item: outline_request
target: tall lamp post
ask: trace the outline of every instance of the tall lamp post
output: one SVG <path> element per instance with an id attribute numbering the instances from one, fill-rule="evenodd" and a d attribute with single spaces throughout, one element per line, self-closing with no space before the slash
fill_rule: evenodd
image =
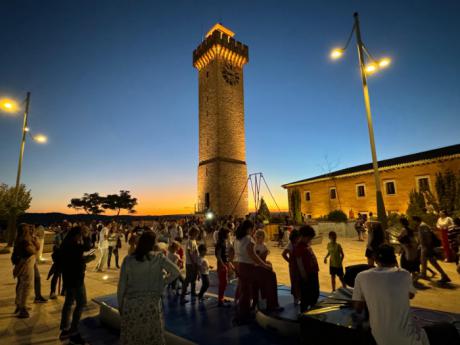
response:
<path id="1" fill-rule="evenodd" d="M 24 102 L 25 104 L 23 116 L 23 123 L 21 135 L 21 140 L 16 181 L 13 198 L 13 204 L 11 212 L 9 216 L 8 229 L 8 240 L 6 248 L 2 249 L 2 252 L 9 252 L 9 248 L 12 247 L 16 233 L 16 222 L 18 207 L 21 175 L 23 158 L 27 134 L 29 134 L 33 140 L 39 143 L 47 143 L 47 137 L 42 134 L 32 135 L 28 126 L 28 118 L 31 92 L 27 92 L 26 98 Z M 9 99 L 2 99 L 0 102 L 0 109 L 9 113 L 17 113 L 20 107 L 18 105 L 16 101 Z"/>
<path id="2" fill-rule="evenodd" d="M 359 64 L 361 73 L 364 101 L 367 118 L 369 137 L 371 150 L 376 192 L 376 199 L 378 220 L 381 222 L 383 227 L 387 228 L 387 219 L 381 186 L 381 181 L 378 167 L 378 163 L 375 145 L 374 133 L 372 119 L 369 93 L 367 80 L 367 76 L 389 66 L 392 61 L 388 58 L 383 58 L 379 60 L 374 59 L 362 41 L 360 28 L 359 17 L 358 13 L 354 13 L 354 24 L 345 46 L 342 48 L 337 48 L 332 51 L 330 56 L 333 60 L 342 57 L 349 44 L 354 33 L 355 33 L 358 52 Z"/>

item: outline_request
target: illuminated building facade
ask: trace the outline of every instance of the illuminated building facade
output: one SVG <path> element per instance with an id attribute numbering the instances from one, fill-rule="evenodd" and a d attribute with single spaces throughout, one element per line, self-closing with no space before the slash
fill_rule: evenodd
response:
<path id="1" fill-rule="evenodd" d="M 308 218 L 318 218 L 325 215 L 334 210 L 340 209 L 348 215 L 367 214 L 371 212 L 375 215 L 377 214 L 375 186 L 372 164 L 369 163 L 290 183 L 282 186 L 287 189 L 291 214 L 295 201 L 295 194 L 300 195 L 300 211 Z M 381 177 L 383 195 L 386 211 L 390 213 L 405 213 L 408 207 L 409 195 L 412 190 L 421 191 L 429 191 L 436 196 L 435 182 L 437 173 L 451 171 L 457 174 L 460 170 L 460 144 L 379 161 L 379 169 Z M 296 189 L 299 193 L 293 193 Z"/>
<path id="2" fill-rule="evenodd" d="M 220 24 L 216 24 L 207 34 L 204 40 L 193 52 L 193 66 L 198 70 L 199 78 L 199 155 L 198 178 L 198 197 L 197 212 L 203 212 L 209 210 L 219 215 L 226 215 L 245 216 L 248 210 L 247 178 L 246 156 L 245 147 L 244 112 L 243 66 L 248 62 L 248 47 L 233 38 L 234 33 Z"/>

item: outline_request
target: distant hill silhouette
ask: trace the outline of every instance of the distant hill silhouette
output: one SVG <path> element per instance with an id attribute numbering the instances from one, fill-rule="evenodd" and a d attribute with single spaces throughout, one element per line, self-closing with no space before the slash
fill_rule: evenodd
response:
<path id="1" fill-rule="evenodd" d="M 187 216 L 193 216 L 191 215 L 169 215 L 165 216 L 137 215 L 122 215 L 118 216 L 112 215 L 102 215 L 80 214 L 49 213 L 25 213 L 19 217 L 18 221 L 33 224 L 49 225 L 53 223 L 58 223 L 67 220 L 71 222 L 75 222 L 82 221 L 89 222 L 94 220 L 97 221 L 108 221 L 116 219 L 121 222 L 127 222 L 143 220 L 149 221 L 150 220 L 157 220 L 163 218 L 181 218 Z"/>

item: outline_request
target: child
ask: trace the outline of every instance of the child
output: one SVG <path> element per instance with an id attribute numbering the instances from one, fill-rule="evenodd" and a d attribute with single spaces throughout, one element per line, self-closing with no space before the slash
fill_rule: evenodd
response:
<path id="1" fill-rule="evenodd" d="M 328 253 L 324 259 L 324 262 L 326 265 L 328 257 L 330 257 L 329 263 L 330 267 L 331 283 L 332 287 L 332 291 L 336 291 L 336 276 L 338 276 L 342 284 L 342 287 L 345 288 L 346 286 L 344 279 L 344 273 L 342 264 L 344 257 L 343 249 L 340 244 L 336 242 L 337 238 L 337 232 L 331 231 L 328 236 L 330 241 L 327 246 Z"/>
<path id="2" fill-rule="evenodd" d="M 263 300 L 267 299 L 266 298 L 266 293 L 264 284 L 262 282 L 266 272 L 266 270 L 262 268 L 256 267 L 254 270 L 259 279 L 256 279 L 253 283 L 253 309 L 257 306 L 260 307 L 258 304 L 259 300 L 259 293 Z M 266 235 L 264 229 L 259 229 L 255 232 L 254 236 L 256 244 L 254 245 L 254 249 L 257 255 L 261 260 L 270 265 L 270 263 L 266 259 L 270 252 L 265 244 L 265 237 Z"/>
<path id="3" fill-rule="evenodd" d="M 258 229 L 255 233 L 255 235 L 254 235 L 256 243 L 254 247 L 256 253 L 265 263 L 267 257 L 270 252 L 265 244 L 265 237 L 266 235 L 264 230 L 262 229 Z"/>
<path id="4" fill-rule="evenodd" d="M 201 243 L 198 247 L 199 256 L 199 268 L 201 277 L 202 285 L 200 291 L 198 295 L 199 300 L 202 301 L 205 299 L 204 295 L 207 290 L 208 289 L 210 284 L 209 277 L 209 272 L 210 268 L 208 260 L 205 258 L 207 251 L 206 245 Z"/>
<path id="5" fill-rule="evenodd" d="M 311 247 L 311 241 L 316 235 L 315 230 L 310 226 L 306 225 L 299 228 L 299 238 L 296 246 L 294 250 L 294 256 L 296 260 L 297 266 L 300 276 L 300 291 L 301 297 L 300 308 L 301 312 L 305 312 L 310 308 L 315 305 L 319 297 L 319 281 L 318 276 L 319 268 L 317 259 Z"/>
<path id="6" fill-rule="evenodd" d="M 297 267 L 296 261 L 293 255 L 294 253 L 294 249 L 299 238 L 299 231 L 295 229 L 290 232 L 289 238 L 289 242 L 286 248 L 282 251 L 282 256 L 289 264 L 289 273 L 291 284 L 291 293 L 293 296 L 295 305 L 298 305 L 300 301 L 300 278 L 299 273 Z"/>
<path id="7" fill-rule="evenodd" d="M 175 264 L 180 268 L 183 266 L 182 261 L 180 257 L 177 252 L 178 252 L 180 246 L 178 242 L 176 241 L 172 241 L 168 247 L 168 252 L 167 256 L 169 260 Z M 179 288 L 177 282 L 177 281 L 181 279 L 179 276 L 178 278 L 171 282 L 168 286 L 169 289 L 174 290 L 175 290 L 177 295 L 178 295 Z"/>
<path id="8" fill-rule="evenodd" d="M 196 227 L 192 227 L 189 231 L 189 238 L 186 244 L 186 275 L 184 283 L 182 287 L 181 299 L 180 303 L 184 304 L 188 302 L 185 298 L 186 293 L 189 283 L 191 286 L 191 294 L 192 298 L 196 298 L 196 289 L 195 291 L 196 282 L 199 271 L 199 256 L 197 243 L 196 238 L 198 234 L 198 230 Z"/>

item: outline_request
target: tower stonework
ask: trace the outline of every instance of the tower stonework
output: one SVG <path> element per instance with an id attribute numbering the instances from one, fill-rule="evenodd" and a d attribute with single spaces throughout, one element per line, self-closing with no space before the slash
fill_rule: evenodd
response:
<path id="1" fill-rule="evenodd" d="M 203 41 L 193 52 L 193 65 L 199 72 L 199 155 L 198 178 L 198 205 L 199 211 L 210 210 L 220 216 L 228 215 L 243 216 L 248 212 L 247 172 L 245 144 L 243 78 L 243 67 L 248 61 L 248 47 L 232 38 L 235 34 L 220 24 L 216 24 L 208 33 Z"/>

